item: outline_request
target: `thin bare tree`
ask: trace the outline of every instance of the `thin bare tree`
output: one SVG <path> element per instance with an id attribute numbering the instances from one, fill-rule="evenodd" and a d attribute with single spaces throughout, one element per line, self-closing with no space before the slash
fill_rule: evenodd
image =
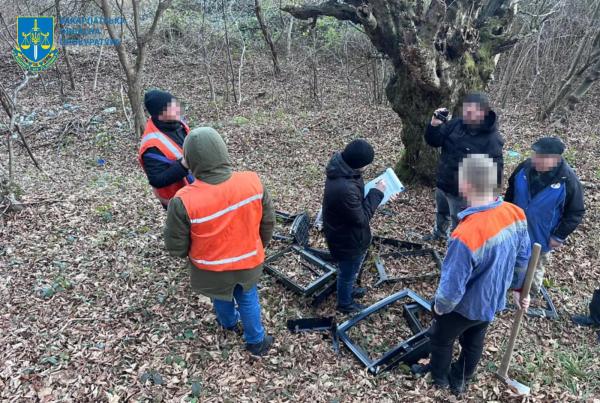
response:
<path id="1" fill-rule="evenodd" d="M 153 15 L 151 26 L 144 32 L 141 27 L 141 11 L 145 11 L 145 8 L 141 8 L 141 0 L 130 0 L 133 16 L 133 27 L 129 24 L 125 9 L 124 0 L 115 0 L 118 12 L 129 32 L 135 41 L 136 48 L 134 62 L 125 45 L 125 32 L 122 24 L 119 34 L 112 23 L 113 19 L 113 8 L 108 0 L 95 0 L 97 5 L 101 8 L 104 17 L 107 30 L 117 52 L 119 60 L 125 74 L 127 85 L 127 93 L 133 114 L 133 130 L 138 137 L 144 129 L 145 121 L 142 98 L 142 89 L 144 68 L 148 52 L 148 47 L 154 36 L 160 19 L 165 10 L 171 5 L 172 0 L 159 0 Z"/>
<path id="2" fill-rule="evenodd" d="M 272 40 L 270 32 L 265 22 L 260 0 L 255 0 L 255 13 L 263 35 L 265 41 L 269 47 L 272 60 L 274 68 L 274 73 L 276 76 L 280 76 L 281 71 L 278 60 L 278 55 L 274 44 Z"/>

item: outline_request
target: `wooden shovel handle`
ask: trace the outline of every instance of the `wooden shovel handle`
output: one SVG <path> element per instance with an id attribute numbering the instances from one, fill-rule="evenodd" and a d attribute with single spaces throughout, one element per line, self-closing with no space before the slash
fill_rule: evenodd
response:
<path id="1" fill-rule="evenodd" d="M 502 378 L 507 378 L 508 369 L 511 361 L 516 339 L 520 330 L 521 321 L 525 313 L 525 310 L 519 308 L 515 315 L 507 348 L 503 357 L 498 373 Z M 541 246 L 539 243 L 535 243 L 532 249 L 532 253 L 529 262 L 527 272 L 523 286 L 521 290 L 521 295 L 528 295 L 530 291 L 534 275 L 539 259 L 541 251 Z"/>

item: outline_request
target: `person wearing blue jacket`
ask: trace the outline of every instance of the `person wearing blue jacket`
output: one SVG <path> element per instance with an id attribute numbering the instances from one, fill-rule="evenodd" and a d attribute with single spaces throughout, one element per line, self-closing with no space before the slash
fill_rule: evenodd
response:
<path id="1" fill-rule="evenodd" d="M 430 363 L 426 365 L 413 365 L 412 372 L 419 375 L 431 370 L 433 384 L 440 388 L 450 388 L 457 395 L 462 394 L 475 372 L 483 351 L 486 332 L 496 313 L 505 309 L 507 289 L 513 289 L 514 301 L 523 309 L 529 309 L 529 295 L 521 296 L 520 291 L 524 281 L 531 250 L 525 214 L 522 209 L 495 196 L 498 183 L 496 163 L 486 155 L 473 155 L 463 159 L 459 171 L 459 188 L 469 207 L 458 214 L 459 224 L 451 235 L 446 256 L 442 266 L 440 282 L 434 298 L 432 310 L 434 319 L 429 330 L 431 350 Z M 452 364 L 453 348 L 457 338 L 461 346 L 461 353 L 457 360 Z"/>
<path id="2" fill-rule="evenodd" d="M 583 192 L 581 184 L 573 170 L 562 157 L 565 147 L 562 141 L 556 137 L 544 137 L 535 142 L 532 146 L 534 152 L 531 158 L 526 160 L 517 167 L 509 179 L 505 200 L 514 203 L 523 209 L 527 217 L 529 234 L 532 244 L 538 242 L 542 247 L 542 253 L 534 277 L 532 285 L 532 295 L 538 295 L 543 282 L 546 267 L 549 263 L 550 252 L 561 247 L 569 235 L 575 230 L 582 220 L 585 212 Z"/>

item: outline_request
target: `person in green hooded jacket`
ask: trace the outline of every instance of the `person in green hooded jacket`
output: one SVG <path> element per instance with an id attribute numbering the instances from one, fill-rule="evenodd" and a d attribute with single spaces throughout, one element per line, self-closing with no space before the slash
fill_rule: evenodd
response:
<path id="1" fill-rule="evenodd" d="M 164 230 L 165 246 L 172 256 L 187 257 L 192 289 L 212 299 L 218 323 L 225 329 L 241 333 L 239 322 L 241 319 L 246 349 L 255 355 L 264 355 L 273 344 L 273 337 L 265 334 L 261 319 L 261 309 L 258 297 L 257 284 L 263 272 L 264 249 L 272 237 L 275 223 L 274 209 L 268 192 L 254 172 L 234 172 L 226 145 L 220 135 L 213 128 L 203 127 L 192 130 L 186 138 L 183 146 L 184 158 L 197 181 L 179 190 L 168 206 L 166 226 Z"/>

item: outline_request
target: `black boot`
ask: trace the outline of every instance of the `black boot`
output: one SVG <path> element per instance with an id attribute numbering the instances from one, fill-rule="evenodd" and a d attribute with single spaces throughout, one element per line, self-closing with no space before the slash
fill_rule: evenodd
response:
<path id="1" fill-rule="evenodd" d="M 423 364 L 413 364 L 410 369 L 412 374 L 416 376 L 417 377 L 421 377 L 426 375 L 431 369 L 431 365 L 429 364 L 421 365 Z"/>
<path id="2" fill-rule="evenodd" d="M 252 344 L 246 343 L 246 349 L 252 354 L 258 356 L 264 356 L 268 351 L 272 345 L 274 341 L 274 337 L 268 335 L 263 338 L 262 342 Z"/>
<path id="3" fill-rule="evenodd" d="M 574 315 L 570 318 L 574 323 L 580 326 L 588 326 L 592 327 L 596 325 L 595 323 L 590 316 L 582 315 Z"/>
<path id="4" fill-rule="evenodd" d="M 337 306 L 337 311 L 347 314 L 356 313 L 361 311 L 365 309 L 366 307 L 365 305 L 359 304 L 355 302 L 351 304 L 346 306 Z"/>
<path id="5" fill-rule="evenodd" d="M 450 390 L 455 396 L 459 397 L 465 394 L 468 388 L 469 383 L 471 378 L 457 377 L 451 375 L 449 376 Z"/>

